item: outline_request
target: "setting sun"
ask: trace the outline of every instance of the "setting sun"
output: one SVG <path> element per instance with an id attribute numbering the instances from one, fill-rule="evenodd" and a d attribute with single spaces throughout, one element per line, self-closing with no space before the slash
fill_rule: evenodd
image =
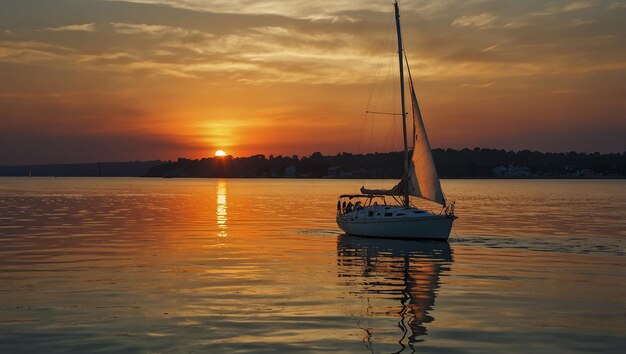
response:
<path id="1" fill-rule="evenodd" d="M 226 153 L 222 150 L 218 150 L 215 152 L 215 156 L 217 157 L 221 157 L 226 156 Z"/>

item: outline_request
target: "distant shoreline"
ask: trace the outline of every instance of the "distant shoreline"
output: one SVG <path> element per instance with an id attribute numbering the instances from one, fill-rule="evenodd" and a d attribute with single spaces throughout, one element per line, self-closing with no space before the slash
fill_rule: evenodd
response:
<path id="1" fill-rule="evenodd" d="M 359 154 L 344 153 L 328 156 L 317 152 L 307 156 L 272 156 L 257 155 L 236 158 L 231 156 L 196 159 L 179 158 L 175 161 L 142 161 L 8 166 L 0 166 L 0 176 L 11 177 L 25 176 L 58 177 L 153 177 L 176 178 L 275 178 L 370 179 L 400 179 L 403 173 L 403 152 Z M 438 174 L 443 179 L 626 179 L 626 153 L 547 153 L 524 150 L 516 152 L 501 150 L 476 148 L 459 150 L 449 149 L 434 149 L 433 154 Z"/>

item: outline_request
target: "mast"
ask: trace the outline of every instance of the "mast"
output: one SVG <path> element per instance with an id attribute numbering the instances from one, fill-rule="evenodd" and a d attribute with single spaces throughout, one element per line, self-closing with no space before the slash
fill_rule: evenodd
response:
<path id="1" fill-rule="evenodd" d="M 398 2 L 396 0 L 394 3 L 398 45 L 398 51 L 400 75 L 401 102 L 402 112 L 403 142 L 404 140 L 404 175 L 403 180 L 405 181 L 404 185 L 403 196 L 404 206 L 409 206 L 408 180 L 409 168 L 408 146 L 407 141 L 406 111 L 405 104 L 405 97 L 403 61 L 403 53 L 402 38 L 400 24 L 400 18 Z"/>

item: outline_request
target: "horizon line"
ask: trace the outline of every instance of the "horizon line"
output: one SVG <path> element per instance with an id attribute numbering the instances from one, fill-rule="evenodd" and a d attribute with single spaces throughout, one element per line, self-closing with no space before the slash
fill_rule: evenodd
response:
<path id="1" fill-rule="evenodd" d="M 325 155 L 319 151 L 315 151 L 309 154 L 297 155 L 299 154 L 287 155 L 280 154 L 276 155 L 259 153 L 246 156 L 235 156 L 228 154 L 225 156 L 210 156 L 195 158 L 179 157 L 175 159 L 158 159 L 132 160 L 105 161 L 79 162 L 61 162 L 39 163 L 13 164 L 0 164 L 3 167 L 16 167 L 35 166 L 58 165 L 77 165 L 100 164 L 121 163 L 154 162 L 175 162 L 181 159 L 192 160 L 212 159 L 216 158 L 221 159 L 227 158 L 238 159 L 243 159 L 261 155 L 265 158 L 275 158 L 279 157 L 286 158 L 298 157 L 298 159 L 309 158 L 318 152 L 322 156 L 335 156 L 345 154 L 359 155 L 378 154 L 402 153 L 402 149 L 395 151 L 358 153 L 342 151 L 335 154 L 329 154 Z M 621 152 L 600 152 L 596 151 L 592 152 L 581 152 L 572 150 L 559 152 L 551 151 L 544 151 L 525 149 L 520 150 L 476 147 L 472 148 L 467 147 L 459 149 L 451 148 L 434 148 L 430 150 L 453 150 L 457 151 L 470 150 L 491 150 L 517 153 L 527 151 L 532 153 L 553 154 L 567 154 L 571 153 L 591 155 L 593 154 L 606 155 L 616 154 L 621 155 L 626 154 L 626 149 Z"/>

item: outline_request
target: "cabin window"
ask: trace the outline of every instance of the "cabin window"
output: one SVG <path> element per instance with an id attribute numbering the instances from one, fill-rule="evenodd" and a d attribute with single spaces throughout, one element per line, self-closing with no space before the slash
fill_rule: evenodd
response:
<path id="1" fill-rule="evenodd" d="M 389 217 L 394 215 L 393 214 L 388 212 L 384 214 L 385 217 Z"/>
<path id="2" fill-rule="evenodd" d="M 369 217 L 372 217 L 374 213 L 372 212 L 374 211 L 369 211 L 368 214 Z"/>
<path id="3" fill-rule="evenodd" d="M 419 210 L 420 211 L 416 210 L 414 211 L 413 212 L 413 213 L 420 214 L 421 213 L 425 213 L 425 211 Z"/>
<path id="4" fill-rule="evenodd" d="M 401 214 L 396 214 L 396 216 L 405 216 L 405 214 L 403 213 L 399 213 Z"/>

